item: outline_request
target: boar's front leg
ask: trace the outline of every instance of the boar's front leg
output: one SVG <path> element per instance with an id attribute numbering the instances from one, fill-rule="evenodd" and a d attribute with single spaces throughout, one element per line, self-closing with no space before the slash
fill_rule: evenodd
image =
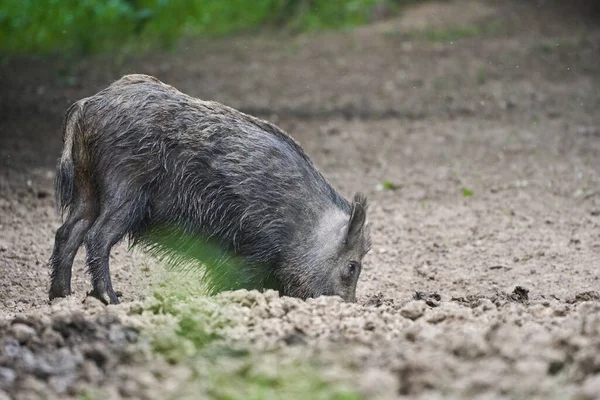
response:
<path id="1" fill-rule="evenodd" d="M 135 217 L 135 208 L 132 203 L 120 204 L 108 200 L 103 206 L 100 214 L 90 229 L 85 238 L 85 242 L 87 253 L 87 262 L 88 270 L 91 275 L 93 290 L 89 295 L 96 297 L 106 304 L 118 304 L 119 300 L 112 286 L 109 268 L 109 256 L 112 247 L 121 240 L 135 222 L 131 219 Z"/>

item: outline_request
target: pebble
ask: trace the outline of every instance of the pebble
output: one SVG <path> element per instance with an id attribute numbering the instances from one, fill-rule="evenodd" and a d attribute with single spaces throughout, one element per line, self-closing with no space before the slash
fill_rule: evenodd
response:
<path id="1" fill-rule="evenodd" d="M 427 322 L 434 324 L 440 323 L 446 319 L 448 315 L 446 311 L 438 309 L 435 309 L 428 313 L 428 317 L 426 318 Z"/>
<path id="2" fill-rule="evenodd" d="M 44 343 L 58 347 L 62 347 L 64 344 L 64 339 L 62 335 L 51 328 L 47 327 L 42 334 L 41 338 Z"/>
<path id="3" fill-rule="evenodd" d="M 400 310 L 400 314 L 404 317 L 413 320 L 420 318 L 424 314 L 427 307 L 426 302 L 419 300 L 417 301 L 410 301 Z"/>
<path id="4" fill-rule="evenodd" d="M 12 300 L 7 300 L 4 302 L 4 306 L 8 309 L 11 309 L 16 306 L 16 302 Z"/>
<path id="5" fill-rule="evenodd" d="M 20 323 L 17 323 L 12 325 L 11 329 L 13 334 L 17 340 L 21 343 L 25 343 L 26 342 L 33 337 L 36 333 L 35 329 L 28 325 Z"/>
<path id="6" fill-rule="evenodd" d="M 16 373 L 12 369 L 5 367 L 0 367 L 0 388 L 6 388 L 12 384 L 16 378 Z M 0 390 L 0 399 L 2 399 L 1 393 L 2 393 Z"/>

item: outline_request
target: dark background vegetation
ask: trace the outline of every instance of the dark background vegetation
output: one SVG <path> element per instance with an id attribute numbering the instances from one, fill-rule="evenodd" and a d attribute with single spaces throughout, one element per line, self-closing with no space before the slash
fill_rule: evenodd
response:
<path id="1" fill-rule="evenodd" d="M 356 26 L 377 18 L 397 13 L 402 6 L 415 0 L 174 0 L 4 0 L 0 9 L 0 50 L 19 53 L 88 53 L 108 50 L 126 46 L 141 48 L 156 46 L 170 47 L 182 34 L 217 36 L 231 33 L 250 32 L 260 29 L 282 29 L 292 32 L 342 28 Z"/>

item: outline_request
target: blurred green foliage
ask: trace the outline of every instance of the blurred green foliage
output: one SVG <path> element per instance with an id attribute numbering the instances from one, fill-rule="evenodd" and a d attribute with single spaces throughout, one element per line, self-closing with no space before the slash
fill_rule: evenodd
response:
<path id="1" fill-rule="evenodd" d="M 260 301 L 267 299 L 256 292 L 229 293 L 229 297 L 218 298 L 202 296 L 203 288 L 199 282 L 178 274 L 169 274 L 155 289 L 154 296 L 148 298 L 142 303 L 131 308 L 130 315 L 137 314 L 143 315 L 148 324 L 144 325 L 144 335 L 154 353 L 161 355 L 168 363 L 188 369 L 191 373 L 167 399 L 195 399 L 268 400 L 272 399 L 357 400 L 362 399 L 353 389 L 353 382 L 342 375 L 325 377 L 325 367 L 312 352 L 293 352 L 286 348 L 275 350 L 252 345 L 248 340 L 227 338 L 230 331 L 235 337 L 241 325 L 248 323 L 248 312 L 260 306 Z M 106 394 L 83 393 L 80 399 L 106 399 Z"/>
<path id="2" fill-rule="evenodd" d="M 394 5 L 402 1 L 378 0 L 103 0 L 0 0 L 0 51 L 15 53 L 36 53 L 40 54 L 56 52 L 77 53 L 92 53 L 110 50 L 130 45 L 140 48 L 157 45 L 167 47 L 171 45 L 183 34 L 191 34 L 208 36 L 229 34 L 242 31 L 255 30 L 260 27 L 283 27 L 297 31 L 306 31 L 354 26 L 367 22 L 373 9 L 378 3 L 385 2 Z"/>

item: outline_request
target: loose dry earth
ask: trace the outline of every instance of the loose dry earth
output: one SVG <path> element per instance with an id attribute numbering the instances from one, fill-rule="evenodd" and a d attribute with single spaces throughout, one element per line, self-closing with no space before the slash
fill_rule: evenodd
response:
<path id="1" fill-rule="evenodd" d="M 543 1 L 457 1 L 417 5 L 401 17 L 352 31 L 286 38 L 265 36 L 217 40 L 190 40 L 171 53 L 158 53 L 122 60 L 99 57 L 68 62 L 60 59 L 12 59 L 0 65 L 2 91 L 0 107 L 0 399 L 75 398 L 278 398 L 357 398 L 600 399 L 600 95 L 600 26 L 593 10 Z M 74 296 L 50 305 L 47 300 L 48 271 L 46 264 L 60 219 L 55 210 L 52 185 L 54 165 L 61 149 L 60 124 L 68 103 L 99 90 L 126 73 L 150 73 L 192 95 L 221 102 L 274 121 L 300 141 L 328 178 L 347 195 L 358 189 L 368 193 L 374 244 L 359 283 L 357 305 L 325 297 L 305 302 L 268 293 L 231 292 L 212 297 L 177 297 L 177 283 L 149 258 L 123 244 L 113 250 L 111 267 L 116 289 L 123 292 L 122 305 L 106 307 L 90 299 L 83 302 L 89 285 L 80 253 L 74 267 Z"/>

